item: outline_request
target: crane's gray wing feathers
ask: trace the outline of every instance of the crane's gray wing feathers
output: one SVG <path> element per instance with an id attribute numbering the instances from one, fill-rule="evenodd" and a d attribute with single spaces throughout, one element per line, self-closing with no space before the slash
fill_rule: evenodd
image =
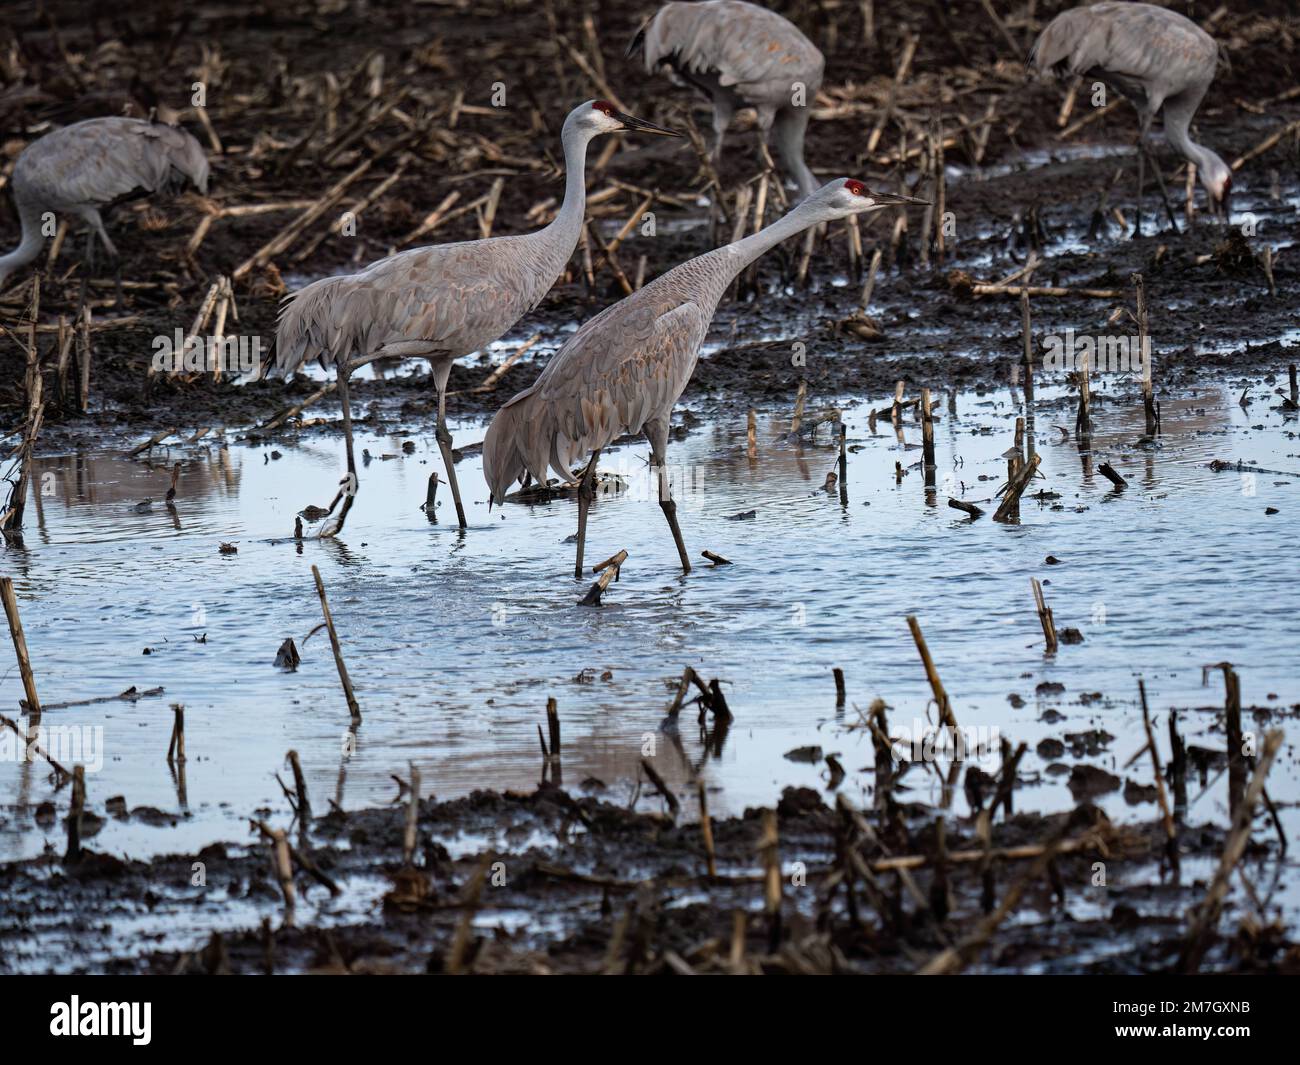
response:
<path id="1" fill-rule="evenodd" d="M 823 55 L 792 23 L 772 11 L 735 0 L 711 0 L 703 3 L 670 3 L 661 8 L 639 35 L 646 68 L 650 72 L 666 61 L 695 74 L 715 73 L 721 86 L 734 88 L 745 99 L 778 107 L 790 102 L 790 84 L 801 81 L 812 95 L 820 86 L 825 65 Z"/>
<path id="2" fill-rule="evenodd" d="M 1159 94 L 1160 100 L 1180 90 L 1179 84 L 1211 80 L 1219 60 L 1219 48 L 1214 39 L 1185 17 L 1165 8 L 1139 3 L 1104 3 L 1072 9 L 1060 14 L 1042 31 L 1031 52 L 1028 63 L 1039 72 L 1070 76 L 1101 72 L 1131 95 L 1145 96 L 1149 86 Z"/>
<path id="3" fill-rule="evenodd" d="M 186 131 L 165 124 L 120 117 L 85 120 L 48 134 L 27 147 L 16 165 L 14 175 L 15 197 L 59 211 L 100 207 L 138 192 L 155 193 L 176 176 L 190 180 L 203 194 L 208 190 L 209 166 L 201 145 Z"/>
<path id="4" fill-rule="evenodd" d="M 571 465 L 626 433 L 639 433 L 650 419 L 667 416 L 689 380 L 713 313 L 692 301 L 652 304 L 632 297 L 609 308 L 587 323 L 557 352 L 533 386 L 514 397 L 497 413 L 484 439 L 484 472 L 494 499 L 501 500 L 510 486 L 527 472 L 543 483 L 548 467 L 567 480 Z"/>
<path id="5" fill-rule="evenodd" d="M 345 357 L 377 354 L 386 346 L 416 342 L 428 346 L 425 354 L 459 357 L 497 339 L 545 296 L 562 266 L 551 263 L 534 235 L 502 237 L 414 249 L 377 261 L 356 274 L 320 279 L 285 300 L 277 322 L 276 371 L 285 375 L 314 358 L 327 368 Z"/>

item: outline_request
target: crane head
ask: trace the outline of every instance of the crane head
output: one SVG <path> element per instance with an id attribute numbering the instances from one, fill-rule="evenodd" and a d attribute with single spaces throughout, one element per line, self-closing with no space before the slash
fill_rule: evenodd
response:
<path id="1" fill-rule="evenodd" d="M 682 137 L 680 133 L 625 113 L 608 101 L 596 99 L 580 105 L 571 114 L 567 122 L 576 122 L 577 126 L 590 136 L 606 133 L 637 132 L 672 137 Z"/>
<path id="2" fill-rule="evenodd" d="M 927 205 L 928 201 L 909 196 L 873 190 L 860 180 L 849 178 L 841 178 L 830 182 L 807 198 L 803 204 L 814 205 L 830 219 L 879 210 L 896 205 Z"/>
<path id="3" fill-rule="evenodd" d="M 1197 171 L 1209 197 L 1212 211 L 1222 214 L 1225 219 L 1229 218 L 1231 193 L 1233 180 L 1231 168 L 1215 153 L 1205 150 L 1205 159 Z"/>

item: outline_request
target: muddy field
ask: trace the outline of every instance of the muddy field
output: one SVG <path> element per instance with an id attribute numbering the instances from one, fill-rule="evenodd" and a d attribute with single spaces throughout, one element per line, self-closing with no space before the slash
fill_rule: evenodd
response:
<path id="1" fill-rule="evenodd" d="M 107 222 L 123 254 L 119 274 L 87 268 L 75 226 L 40 276 L 46 398 L 25 535 L 4 547 L 44 697 L 149 747 L 151 762 L 111 754 L 68 836 L 76 786 L 45 762 L 0 766 L 0 971 L 147 972 L 1297 972 L 1300 880 L 1286 844 L 1300 826 L 1294 729 L 1300 696 L 1283 635 L 1297 605 L 1285 576 L 1300 458 L 1290 383 L 1300 350 L 1300 18 L 1277 3 L 1184 4 L 1230 55 L 1197 117 L 1197 136 L 1239 167 L 1229 220 L 1186 209 L 1182 160 L 1157 145 L 1179 232 L 1149 183 L 1142 236 L 1132 240 L 1135 118 L 1125 103 L 1107 112 L 1023 75 L 1028 44 L 1063 3 L 922 5 L 876 2 L 869 38 L 857 3 L 777 3 L 827 54 L 807 150 L 814 172 L 934 197 L 940 179 L 953 226 L 940 247 L 919 211 L 868 216 L 858 257 L 843 224 L 821 235 L 802 283 L 798 241 L 773 252 L 722 306 L 673 427 L 692 469 L 709 471 L 687 535 L 739 562 L 669 582 L 672 554 L 633 542 L 655 518 L 612 505 L 603 536 L 637 556 L 600 612 L 573 606 L 586 585 L 555 587 L 570 557 L 568 500 L 484 516 L 463 537 L 417 513 L 435 457 L 432 388 L 422 364 L 360 374 L 352 403 L 368 459 L 350 535 L 335 543 L 292 540 L 297 509 L 326 501 L 343 463 L 337 403 L 328 395 L 273 430 L 261 423 L 319 392 L 322 372 L 285 382 L 149 373 L 155 338 L 190 329 L 214 282 L 233 277 L 230 332 L 271 341 L 279 296 L 402 247 L 527 230 L 545 222 L 563 194 L 557 125 L 574 102 L 601 95 L 654 122 L 709 131 L 709 111 L 690 91 L 632 68 L 622 48 L 653 5 L 629 3 L 138 4 L 17 6 L 0 33 L 0 176 L 32 138 L 54 126 L 110 112 L 176 117 L 210 149 L 213 189 L 118 206 Z M 592 239 L 606 243 L 651 204 L 655 234 L 632 229 L 615 256 L 579 253 L 537 312 L 450 378 L 460 480 L 474 501 L 484 419 L 533 379 L 575 325 L 646 279 L 729 238 L 739 192 L 762 174 L 752 120 L 739 116 L 715 191 L 690 141 L 627 140 L 588 163 Z M 1033 258 L 1035 366 L 1047 334 L 1128 332 L 1140 273 L 1149 309 L 1162 437 L 1145 434 L 1136 376 L 1095 381 L 1097 440 L 1075 445 L 1076 377 L 1045 375 L 1026 402 L 1019 290 L 980 289 L 1019 273 Z M 962 723 L 1001 726 L 1002 740 L 976 764 L 902 755 L 886 741 L 941 712 L 942 674 Z M 30 378 L 20 342 L 33 297 L 29 271 L 0 291 L 0 403 L 6 433 L 22 433 Z M 1019 416 L 1045 472 L 1000 540 L 944 506 L 947 494 L 992 514 Z M 320 563 L 368 716 L 349 730 L 325 636 L 310 571 Z M 924 492 L 914 412 L 893 407 L 896 383 L 935 393 L 943 489 Z M 88 410 L 55 369 L 60 325 L 90 304 Z M 1046 585 L 1066 647 L 1048 657 L 1026 600 L 1029 575 Z M 176 699 L 190 707 L 190 762 L 161 766 Z M 826 431 L 788 431 L 794 406 L 848 423 L 844 453 Z M 1097 621 L 1130 597 L 1154 605 L 1144 629 Z M 304 652 L 302 673 L 261 677 L 290 633 Z M 903 617 L 921 615 L 938 667 L 924 672 Z M 560 758 L 541 707 L 560 690 L 565 737 Z M 17 216 L 0 186 L 0 247 L 18 243 Z M 636 482 L 642 451 L 624 441 L 618 477 Z M 759 460 L 744 464 L 748 410 L 759 415 Z M 16 723 L 24 688 L 12 668 L 3 688 Z M 808 639 L 782 629 L 792 608 L 812 615 Z M 979 583 L 1004 558 L 1014 593 Z M 155 506 L 178 462 L 178 509 Z M 858 298 L 875 250 L 882 260 L 865 309 Z M 1115 465 L 1131 486 L 1113 491 L 1093 465 Z M 916 55 L 894 95 L 894 72 L 912 37 Z M 848 669 L 848 698 L 836 701 L 830 669 Z M 941 164 L 923 150 L 926 129 L 940 131 Z M 412 762 L 423 769 L 420 804 L 409 803 Z M 290 745 L 302 751 L 301 786 L 283 758 Z M 1136 677 L 1153 689 L 1148 733 Z M 1256 746 L 1227 758 L 1243 728 Z M 63 497 L 36 495 L 47 471 Z M 288 246 L 262 252 L 305 217 Z M 521 637 L 496 614 L 535 625 Z M 331 228 L 354 210 L 356 233 Z M 206 123 L 190 99 L 204 85 Z"/>

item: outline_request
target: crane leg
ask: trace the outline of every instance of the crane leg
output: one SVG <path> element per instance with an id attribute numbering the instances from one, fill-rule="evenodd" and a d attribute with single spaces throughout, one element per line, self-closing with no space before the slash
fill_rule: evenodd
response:
<path id="1" fill-rule="evenodd" d="M 1138 147 L 1138 177 L 1135 216 L 1135 225 L 1133 233 L 1134 237 L 1141 237 L 1142 192 L 1145 181 L 1145 167 L 1146 153 L 1142 141 L 1142 135 L 1140 132 Z"/>
<path id="2" fill-rule="evenodd" d="M 580 579 L 583 574 L 583 563 L 587 522 L 589 506 L 594 496 L 594 490 L 592 486 L 601 449 L 595 449 L 579 482 L 577 497 L 579 510 L 575 568 L 575 579 Z"/>
<path id="3" fill-rule="evenodd" d="M 716 166 L 721 162 L 724 136 L 730 124 L 733 114 L 733 108 L 731 102 L 724 96 L 718 95 L 713 98 L 714 112 L 713 117 L 714 143 L 712 151 L 713 160 Z"/>
<path id="4" fill-rule="evenodd" d="M 335 536 L 341 533 L 359 487 L 356 471 L 349 390 L 349 380 L 352 366 L 346 359 L 337 366 L 338 380 L 337 387 L 340 399 L 345 440 L 347 473 L 342 486 L 329 506 L 329 512 L 333 512 L 335 506 L 342 500 L 342 505 L 336 518 L 321 535 Z"/>
<path id="5" fill-rule="evenodd" d="M 684 575 L 691 573 L 691 566 L 677 518 L 675 501 L 671 498 L 668 471 L 665 463 L 657 463 L 659 482 L 659 502 L 670 528 L 683 570 Z"/>
<path id="6" fill-rule="evenodd" d="M 1176 234 L 1180 231 L 1168 195 L 1166 186 L 1163 179 L 1163 174 L 1157 159 L 1144 148 L 1156 176 L 1163 204 L 1165 208 L 1171 225 Z"/>
<path id="7" fill-rule="evenodd" d="M 445 379 L 438 389 L 438 411 L 437 428 L 435 434 L 445 466 L 448 480 L 452 493 L 460 528 L 465 529 L 467 525 L 456 476 L 452 451 L 452 437 L 446 426 L 445 405 Z"/>

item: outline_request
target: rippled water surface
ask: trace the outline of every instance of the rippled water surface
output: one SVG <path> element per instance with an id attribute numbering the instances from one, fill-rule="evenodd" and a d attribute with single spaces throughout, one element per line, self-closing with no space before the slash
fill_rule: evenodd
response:
<path id="1" fill-rule="evenodd" d="M 1047 498 L 1023 501 L 1020 526 L 991 521 L 1019 406 L 1009 391 L 937 401 L 938 496 L 928 502 L 922 481 L 919 429 L 907 418 L 901 444 L 886 419 L 869 431 L 866 403 L 848 409 L 847 498 L 822 486 L 837 457 L 828 432 L 799 448 L 784 439 L 789 411 L 760 412 L 757 456 L 746 457 L 745 413 L 702 419 L 669 448 L 684 537 L 700 566 L 685 579 L 647 478 L 643 441 L 606 451 L 600 468 L 626 476 L 629 489 L 592 507 L 588 563 L 628 549 L 623 575 L 597 610 L 576 604 L 589 582 L 572 579 L 576 509 L 570 500 L 489 510 L 475 449 L 457 466 L 472 527 L 460 533 L 445 485 L 435 525 L 419 509 L 438 450 L 428 430 L 358 440 L 371 456 L 343 539 L 292 541 L 295 512 L 333 497 L 343 455 L 336 435 L 252 446 L 233 437 L 154 451 L 150 462 L 110 452 L 48 457 L 39 462 L 24 551 L 6 550 L 2 568 L 14 577 L 41 700 L 49 704 L 162 687 L 162 696 L 49 710 L 44 721 L 102 730 L 103 766 L 87 776 L 91 807 L 102 814 L 107 797 L 186 816 L 176 828 L 110 817 L 93 846 L 133 856 L 190 849 L 216 838 L 244 839 L 254 810 L 288 811 L 276 777 L 290 748 L 299 752 L 316 807 L 383 804 L 397 793 L 390 775 L 418 762 L 427 788 L 443 798 L 477 788 L 531 788 L 541 771 L 537 731 L 549 695 L 559 700 L 566 785 L 601 780 L 614 800 L 632 801 L 642 753 L 653 744 L 661 773 L 684 793 L 689 764 L 702 767 L 719 815 L 773 802 L 785 784 L 825 787 L 826 764 L 787 760 L 785 753 L 811 744 L 841 755 L 849 796 L 863 800 L 872 754 L 852 724 L 876 695 L 887 700 L 896 732 L 925 717 L 930 692 L 904 618 L 917 615 L 960 721 L 1030 745 L 1019 808 L 1053 810 L 1072 805 L 1065 778 L 1032 752 L 1040 739 L 1099 727 L 1117 737 L 1093 763 L 1146 785 L 1150 764 L 1123 765 L 1141 745 L 1136 680 L 1144 676 L 1153 710 L 1206 707 L 1183 717 L 1193 741 L 1222 750 L 1209 708 L 1223 704 L 1220 679 L 1203 688 L 1201 666 L 1229 659 L 1241 675 L 1244 704 L 1279 708 L 1300 702 L 1294 627 L 1300 596 L 1294 579 L 1300 447 L 1269 386 L 1256 382 L 1244 408 L 1238 386 L 1214 385 L 1165 404 L 1161 445 L 1141 446 L 1141 403 L 1124 392 L 1098 399 L 1096 450 L 1131 482 L 1121 494 L 1087 468 L 1057 425 L 1074 425 L 1058 391 L 1041 386 L 1034 434 Z M 34 817 L 35 804 L 56 797 L 40 765 L 0 764 L 0 858 L 62 845 L 62 826 Z M 659 728 L 684 665 L 720 680 L 736 718 L 719 755 L 703 746 L 691 708 L 676 735 Z M 364 719 L 354 738 L 324 631 L 310 568 L 322 573 Z M 1086 640 L 1046 658 L 1029 583 L 1040 577 L 1059 627 L 1078 627 Z M 1284 748 L 1269 787 L 1295 837 L 1295 748 Z M 173 703 L 185 704 L 187 760 L 182 781 L 166 765 Z M 1195 799 L 1190 819 L 1223 818 L 1226 783 Z M 304 656 L 297 673 L 274 668 L 277 647 L 292 636 Z M 917 798 L 939 799 L 937 777 L 916 771 L 905 779 Z M 948 494 L 978 502 L 990 515 L 974 522 L 945 505 Z M 23 689 L 10 657 L 0 701 L 15 709 Z M 1214 458 L 1252 462 L 1277 473 L 1212 472 Z M 162 505 L 172 462 L 183 463 L 175 512 Z M 837 714 L 831 668 L 844 668 L 850 704 Z M 1103 800 L 1114 815 L 1151 818 L 1153 806 L 1128 813 L 1118 791 Z M 481 440 L 481 423 L 455 426 L 458 445 Z M 715 569 L 698 556 L 707 548 L 735 562 Z M 1062 683 L 1064 694 L 1035 694 L 1044 680 Z"/>

